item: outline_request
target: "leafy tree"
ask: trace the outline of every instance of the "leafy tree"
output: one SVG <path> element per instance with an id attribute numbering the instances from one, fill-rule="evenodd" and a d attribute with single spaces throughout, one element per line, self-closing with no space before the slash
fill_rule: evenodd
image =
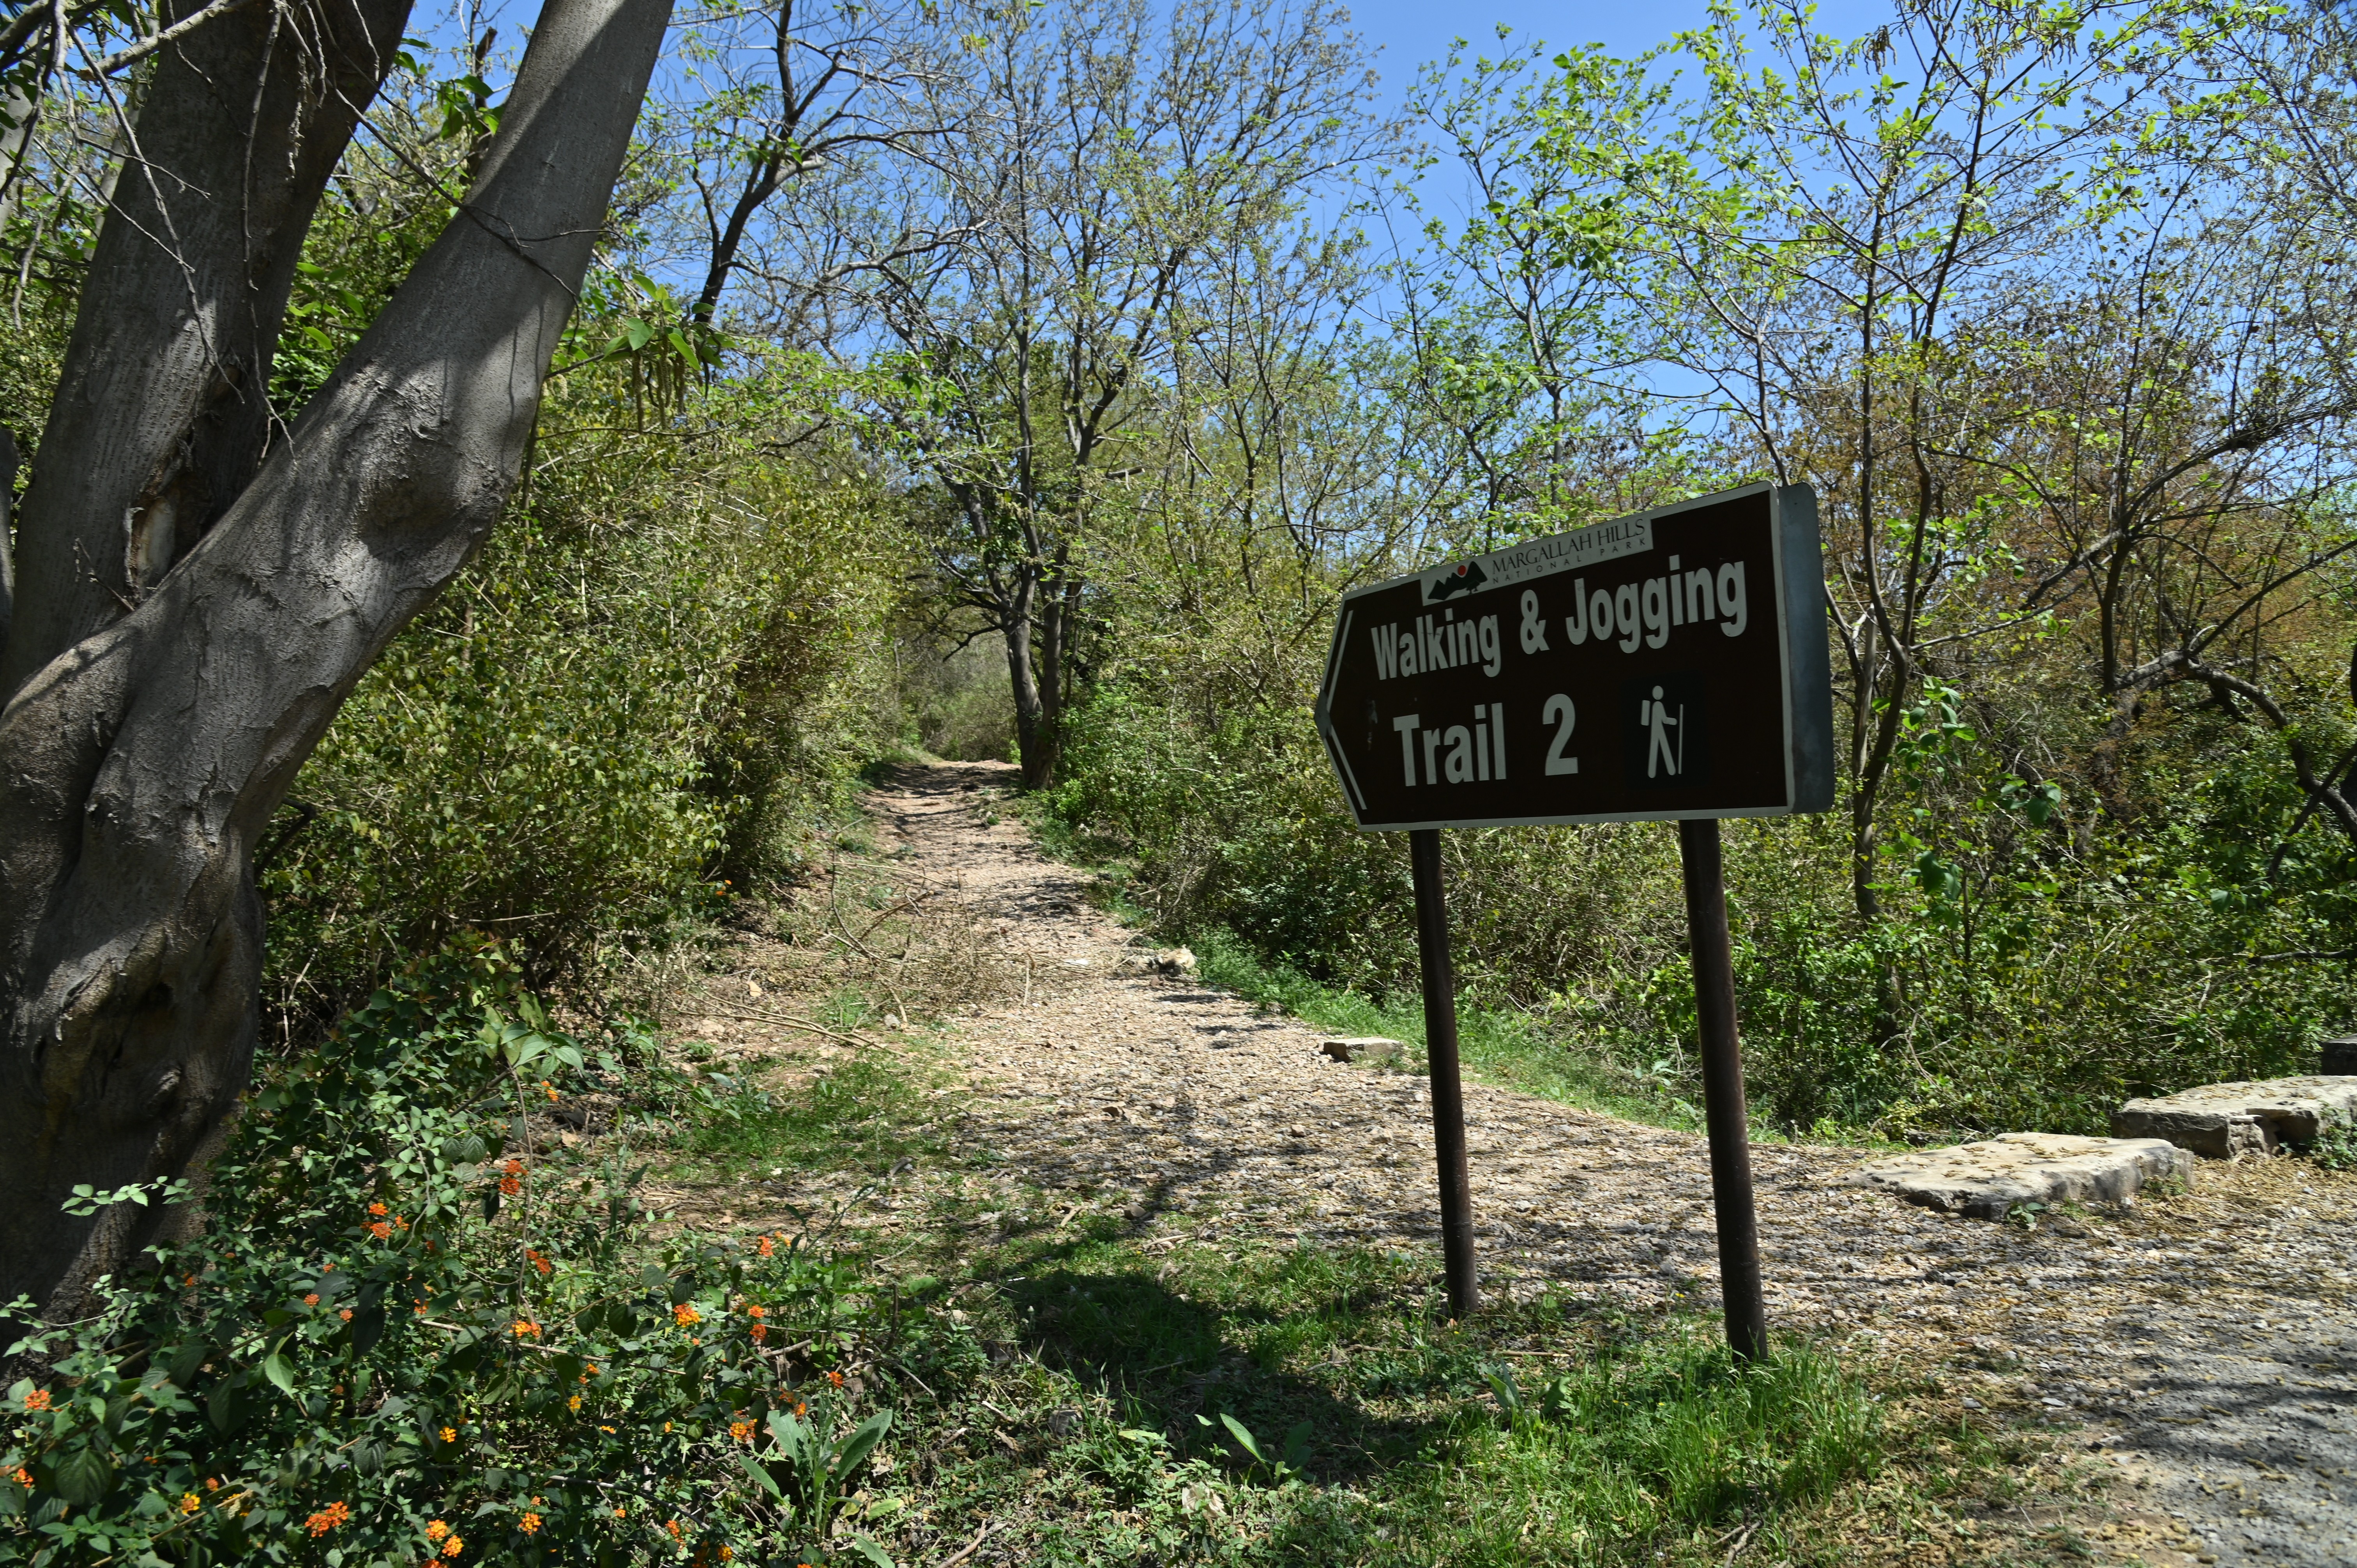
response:
<path id="1" fill-rule="evenodd" d="M 865 285 L 875 319 L 905 353 L 908 395 L 886 400 L 879 412 L 931 488 L 926 517 L 937 567 L 952 597 L 978 612 L 1006 648 L 1025 779 L 1034 788 L 1053 777 L 1104 521 L 1156 481 L 1157 412 L 1192 302 L 1226 255 L 1248 250 L 1286 225 L 1308 190 L 1345 172 L 1364 152 L 1366 74 L 1338 12 L 1253 0 L 1184 0 L 1161 18 L 1134 0 L 1108 6 L 1008 7 L 968 40 L 974 94 L 961 135 L 939 149 L 916 196 L 933 232 L 957 241 L 874 266 Z"/>
<path id="2" fill-rule="evenodd" d="M 0 1223 L 0 1298 L 27 1291 L 53 1314 L 71 1310 L 97 1277 L 121 1270 L 153 1230 L 150 1210 L 67 1214 L 68 1193 L 173 1178 L 199 1158 L 245 1085 L 255 1041 L 263 931 L 253 851 L 299 768 L 371 661 L 459 569 L 498 519 L 522 466 L 552 356 L 580 290 L 668 23 L 667 0 L 549 0 L 470 186 L 449 193 L 449 220 L 362 337 L 291 421 L 269 397 L 277 339 L 307 230 L 358 120 L 395 63 L 408 8 L 399 0 L 336 7 L 284 0 L 264 6 L 217 4 L 142 16 L 140 38 L 99 60 L 104 33 L 55 31 L 65 9 L 19 11 L 0 32 L 0 79 L 40 102 L 70 57 L 85 60 L 128 156 L 101 226 L 16 532 L 16 590 L 0 675 L 8 703 L 0 720 L 0 1176 L 17 1198 Z M 137 64 L 135 96 L 116 81 Z"/>

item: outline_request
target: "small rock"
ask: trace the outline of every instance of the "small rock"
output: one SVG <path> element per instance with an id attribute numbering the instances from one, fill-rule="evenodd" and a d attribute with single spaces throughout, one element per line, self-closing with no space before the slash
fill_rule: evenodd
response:
<path id="1" fill-rule="evenodd" d="M 1286 1132 L 1287 1136 L 1296 1139 L 1307 1139 L 1309 1135 L 1308 1130 L 1306 1126 L 1298 1125 L 1287 1126 Z"/>
<path id="2" fill-rule="evenodd" d="M 2209 1158 L 2230 1159 L 2245 1153 L 2272 1154 L 2280 1144 L 2312 1142 L 2324 1129 L 2357 1119 L 2357 1076 L 2335 1075 L 2204 1085 L 2167 1096 L 2131 1100 L 2111 1117 L 2115 1136 L 2160 1138 Z"/>
<path id="3" fill-rule="evenodd" d="M 1992 1140 L 1882 1159 L 1860 1167 L 1849 1179 L 1855 1185 L 1889 1191 L 1907 1201 L 1977 1219 L 2000 1219 L 2020 1204 L 2066 1201 L 2128 1204 L 2146 1182 L 2175 1176 L 2190 1180 L 2193 1163 L 2187 1154 L 2164 1139 L 2104 1139 L 2045 1133 L 2009 1133 Z"/>
<path id="4" fill-rule="evenodd" d="M 1337 1062 L 1347 1063 L 1362 1060 L 1370 1062 L 1388 1062 L 1399 1060 L 1405 1048 L 1402 1042 L 1381 1036 L 1327 1037 L 1319 1042 L 1319 1050 Z"/>
<path id="5" fill-rule="evenodd" d="M 1196 956 L 1187 948 L 1182 947 L 1157 952 L 1148 961 L 1146 967 L 1152 972 L 1170 976 L 1191 976 L 1197 973 L 1198 962 Z"/>
<path id="6" fill-rule="evenodd" d="M 1051 1434 L 1059 1437 L 1070 1434 L 1079 1424 L 1080 1413 L 1076 1408 L 1063 1407 L 1056 1410 L 1050 1413 L 1048 1424 Z"/>

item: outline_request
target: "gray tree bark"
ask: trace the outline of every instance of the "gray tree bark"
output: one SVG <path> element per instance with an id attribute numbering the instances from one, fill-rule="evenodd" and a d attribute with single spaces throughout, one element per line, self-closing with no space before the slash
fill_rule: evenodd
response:
<path id="1" fill-rule="evenodd" d="M 71 645 L 119 619 L 159 582 L 245 489 L 274 436 L 284 437 L 267 400 L 271 360 L 305 237 L 328 179 L 391 66 L 411 8 L 409 0 L 283 0 L 242 7 L 206 23 L 161 53 L 127 137 L 130 152 L 113 188 L 20 520 L 19 607 L 0 660 L 0 698 Z M 199 9 L 203 0 L 182 0 L 174 13 Z"/>
<path id="2" fill-rule="evenodd" d="M 296 773 L 362 672 L 487 536 L 516 481 L 551 359 L 587 265 L 668 22 L 669 0 L 547 0 L 481 172 L 450 224 L 289 432 L 267 435 L 252 479 L 232 494 L 205 492 L 219 519 L 167 568 L 109 615 L 84 593 L 62 619 L 26 575 L 10 657 L 38 615 L 48 643 L 100 620 L 27 669 L 0 717 L 0 1302 L 28 1292 L 53 1319 L 81 1305 L 96 1278 L 133 1263 L 158 1216 L 126 1204 L 79 1219 L 60 1208 L 75 1183 L 110 1188 L 178 1175 L 245 1089 L 255 1043 L 263 922 L 251 850 Z M 19 562 L 70 556 L 73 540 L 108 539 L 106 518 L 58 506 L 20 519 Z M 279 236 L 296 244 L 311 207 L 299 189 L 309 151 L 297 135 L 256 141 L 295 154 L 273 167 Z M 95 303 L 123 297 L 113 279 L 93 274 L 72 344 L 76 360 L 110 339 L 89 317 Z M 137 307 L 179 309 L 176 330 L 198 334 L 206 295 L 178 283 Z M 172 382 L 155 417 L 187 431 L 217 403 Z M 149 391 L 135 378 L 89 413 L 131 427 Z M 102 239 L 99 269 L 144 263 Z M 36 491 L 50 485 L 55 447 L 37 453 Z M 242 448 L 224 435 L 209 486 Z M 104 384 L 96 368 L 74 364 L 68 386 Z M 227 316 L 252 306 L 253 263 Z"/>

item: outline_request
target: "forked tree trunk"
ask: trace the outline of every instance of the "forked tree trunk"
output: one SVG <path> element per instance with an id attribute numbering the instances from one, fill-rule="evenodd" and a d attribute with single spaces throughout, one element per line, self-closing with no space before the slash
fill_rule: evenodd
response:
<path id="1" fill-rule="evenodd" d="M 242 494 L 282 426 L 275 425 L 267 393 L 273 353 L 302 248 L 320 197 L 363 112 L 390 70 L 411 9 L 410 0 L 278 0 L 240 7 L 203 25 L 162 54 L 141 104 L 89 273 L 19 523 L 17 614 L 0 659 L 0 700 L 68 648 L 123 618 Z M 204 0 L 183 0 L 166 14 L 199 9 Z"/>
<path id="2" fill-rule="evenodd" d="M 157 1219 L 155 1208 L 122 1205 L 80 1219 L 60 1208 L 75 1183 L 108 1188 L 178 1175 L 245 1088 L 255 1042 L 263 927 L 251 850 L 290 782 L 353 685 L 391 639 L 448 582 L 495 522 L 517 477 L 550 360 L 585 273 L 668 21 L 669 0 L 547 0 L 484 166 L 456 216 L 363 338 L 234 498 L 200 497 L 218 521 L 93 631 L 69 615 L 73 640 L 27 665 L 0 719 L 0 1302 L 27 1292 L 55 1318 L 79 1307 L 95 1277 L 132 1264 Z M 132 430 L 147 398 L 183 429 L 224 397 L 201 380 L 193 396 L 77 362 L 64 386 L 106 388 L 84 416 Z M 256 141 L 292 149 L 247 197 L 274 243 L 297 243 L 317 194 L 299 188 L 316 171 L 299 134 Z M 20 562 L 121 523 L 62 505 L 19 519 Z M 102 242 L 72 343 L 76 360 L 113 340 L 89 313 L 122 293 L 106 268 L 141 266 L 135 246 Z M 27 573 L 10 644 L 58 619 Z M 138 308 L 201 315 L 205 297 L 181 279 Z M 99 483 L 90 475 L 54 478 L 47 444 L 37 454 L 36 494 Z M 266 291 L 266 267 L 210 258 L 241 289 Z M 275 113 L 255 82 L 214 80 L 216 91 Z M 235 373 L 246 393 L 267 373 L 264 360 Z M 111 496 L 136 478 L 145 496 L 153 472 L 113 476 Z"/>

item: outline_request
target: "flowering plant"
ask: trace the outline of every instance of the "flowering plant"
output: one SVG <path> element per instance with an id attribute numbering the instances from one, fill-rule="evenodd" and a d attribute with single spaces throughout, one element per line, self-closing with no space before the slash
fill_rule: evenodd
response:
<path id="1" fill-rule="evenodd" d="M 554 1030 L 496 944 L 474 943 L 409 970 L 258 1092 L 211 1176 L 204 1223 L 191 1240 L 152 1248 L 153 1272 L 106 1283 L 95 1316 L 25 1334 L 9 1355 L 44 1369 L 7 1389 L 0 1413 L 0 1560 L 58 1568 L 114 1563 L 398 1564 L 700 1558 L 823 1562 L 835 1508 L 883 1428 L 824 1376 L 856 1343 L 850 1267 L 785 1239 L 651 1244 L 628 1148 L 581 1155 L 534 1136 L 521 1066 L 533 1060 L 536 1080 L 631 1092 L 630 1040 L 597 1052 Z M 851 1432 L 821 1472 L 779 1470 L 776 1441 L 752 1447 L 741 1434 L 799 1409 L 796 1430 Z M 866 1562 L 890 1561 L 863 1536 L 849 1548 Z"/>

